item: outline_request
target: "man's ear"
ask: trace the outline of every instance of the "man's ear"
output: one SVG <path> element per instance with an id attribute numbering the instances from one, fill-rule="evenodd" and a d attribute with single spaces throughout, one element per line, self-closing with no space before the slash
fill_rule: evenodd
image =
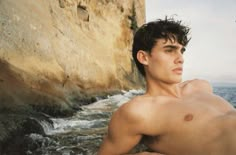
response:
<path id="1" fill-rule="evenodd" d="M 137 58 L 140 63 L 144 65 L 147 65 L 148 63 L 148 56 L 147 55 L 148 53 L 142 50 L 139 50 L 137 53 Z"/>

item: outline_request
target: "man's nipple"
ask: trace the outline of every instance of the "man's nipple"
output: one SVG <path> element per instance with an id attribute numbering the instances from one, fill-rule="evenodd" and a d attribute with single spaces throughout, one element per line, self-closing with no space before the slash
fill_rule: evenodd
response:
<path id="1" fill-rule="evenodd" d="M 186 121 L 190 121 L 193 120 L 193 114 L 186 114 L 184 117 L 185 122 Z"/>

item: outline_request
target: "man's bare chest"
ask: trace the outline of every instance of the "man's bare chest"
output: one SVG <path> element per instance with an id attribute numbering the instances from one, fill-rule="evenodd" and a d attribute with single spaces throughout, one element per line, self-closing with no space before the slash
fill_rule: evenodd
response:
<path id="1" fill-rule="evenodd" d="M 154 136 L 145 136 L 144 140 L 147 146 L 154 149 L 159 151 L 164 150 L 171 148 L 174 150 L 182 150 L 182 149 L 186 150 L 186 148 L 182 148 L 188 146 L 192 149 L 200 149 L 204 145 L 206 145 L 215 139 L 220 136 L 220 130 L 217 130 L 217 123 L 210 122 L 213 120 L 218 117 L 219 117 L 228 111 L 232 110 L 232 107 L 228 105 L 229 103 L 216 96 L 209 96 L 202 94 L 198 95 L 188 96 L 181 100 L 171 101 L 163 105 L 162 110 L 167 112 L 162 113 L 162 116 L 164 123 L 161 123 L 164 125 L 162 134 Z"/>
<path id="2" fill-rule="evenodd" d="M 187 96 L 185 96 L 181 99 L 171 100 L 162 106 L 164 107 L 162 110 L 166 111 L 165 115 L 166 120 L 165 121 L 169 122 L 169 126 L 171 124 L 177 124 L 182 125 L 187 124 L 189 127 L 189 125 L 193 125 L 204 120 L 212 119 L 213 118 L 228 112 L 228 111 L 233 110 L 233 109 L 232 105 L 222 98 L 213 94 L 212 94 L 201 93 Z"/>

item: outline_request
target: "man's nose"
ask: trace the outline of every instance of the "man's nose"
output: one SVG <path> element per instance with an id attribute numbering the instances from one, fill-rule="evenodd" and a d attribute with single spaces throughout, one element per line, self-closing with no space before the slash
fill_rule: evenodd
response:
<path id="1" fill-rule="evenodd" d="M 175 63 L 178 64 L 178 63 L 183 64 L 184 62 L 184 60 L 182 52 L 178 52 L 178 53 L 175 59 Z"/>

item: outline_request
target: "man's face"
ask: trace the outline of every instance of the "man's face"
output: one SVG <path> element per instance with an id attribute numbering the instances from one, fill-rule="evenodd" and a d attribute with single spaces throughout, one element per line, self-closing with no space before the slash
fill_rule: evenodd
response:
<path id="1" fill-rule="evenodd" d="M 161 81 L 167 83 L 177 83 L 181 82 L 182 78 L 182 72 L 184 60 L 183 57 L 183 53 L 186 49 L 180 44 L 176 41 L 172 40 L 173 41 L 162 39 L 158 39 L 156 44 L 153 48 L 150 54 L 147 54 L 147 65 L 145 65 L 146 71 L 146 77 L 148 76 L 153 79 Z"/>

